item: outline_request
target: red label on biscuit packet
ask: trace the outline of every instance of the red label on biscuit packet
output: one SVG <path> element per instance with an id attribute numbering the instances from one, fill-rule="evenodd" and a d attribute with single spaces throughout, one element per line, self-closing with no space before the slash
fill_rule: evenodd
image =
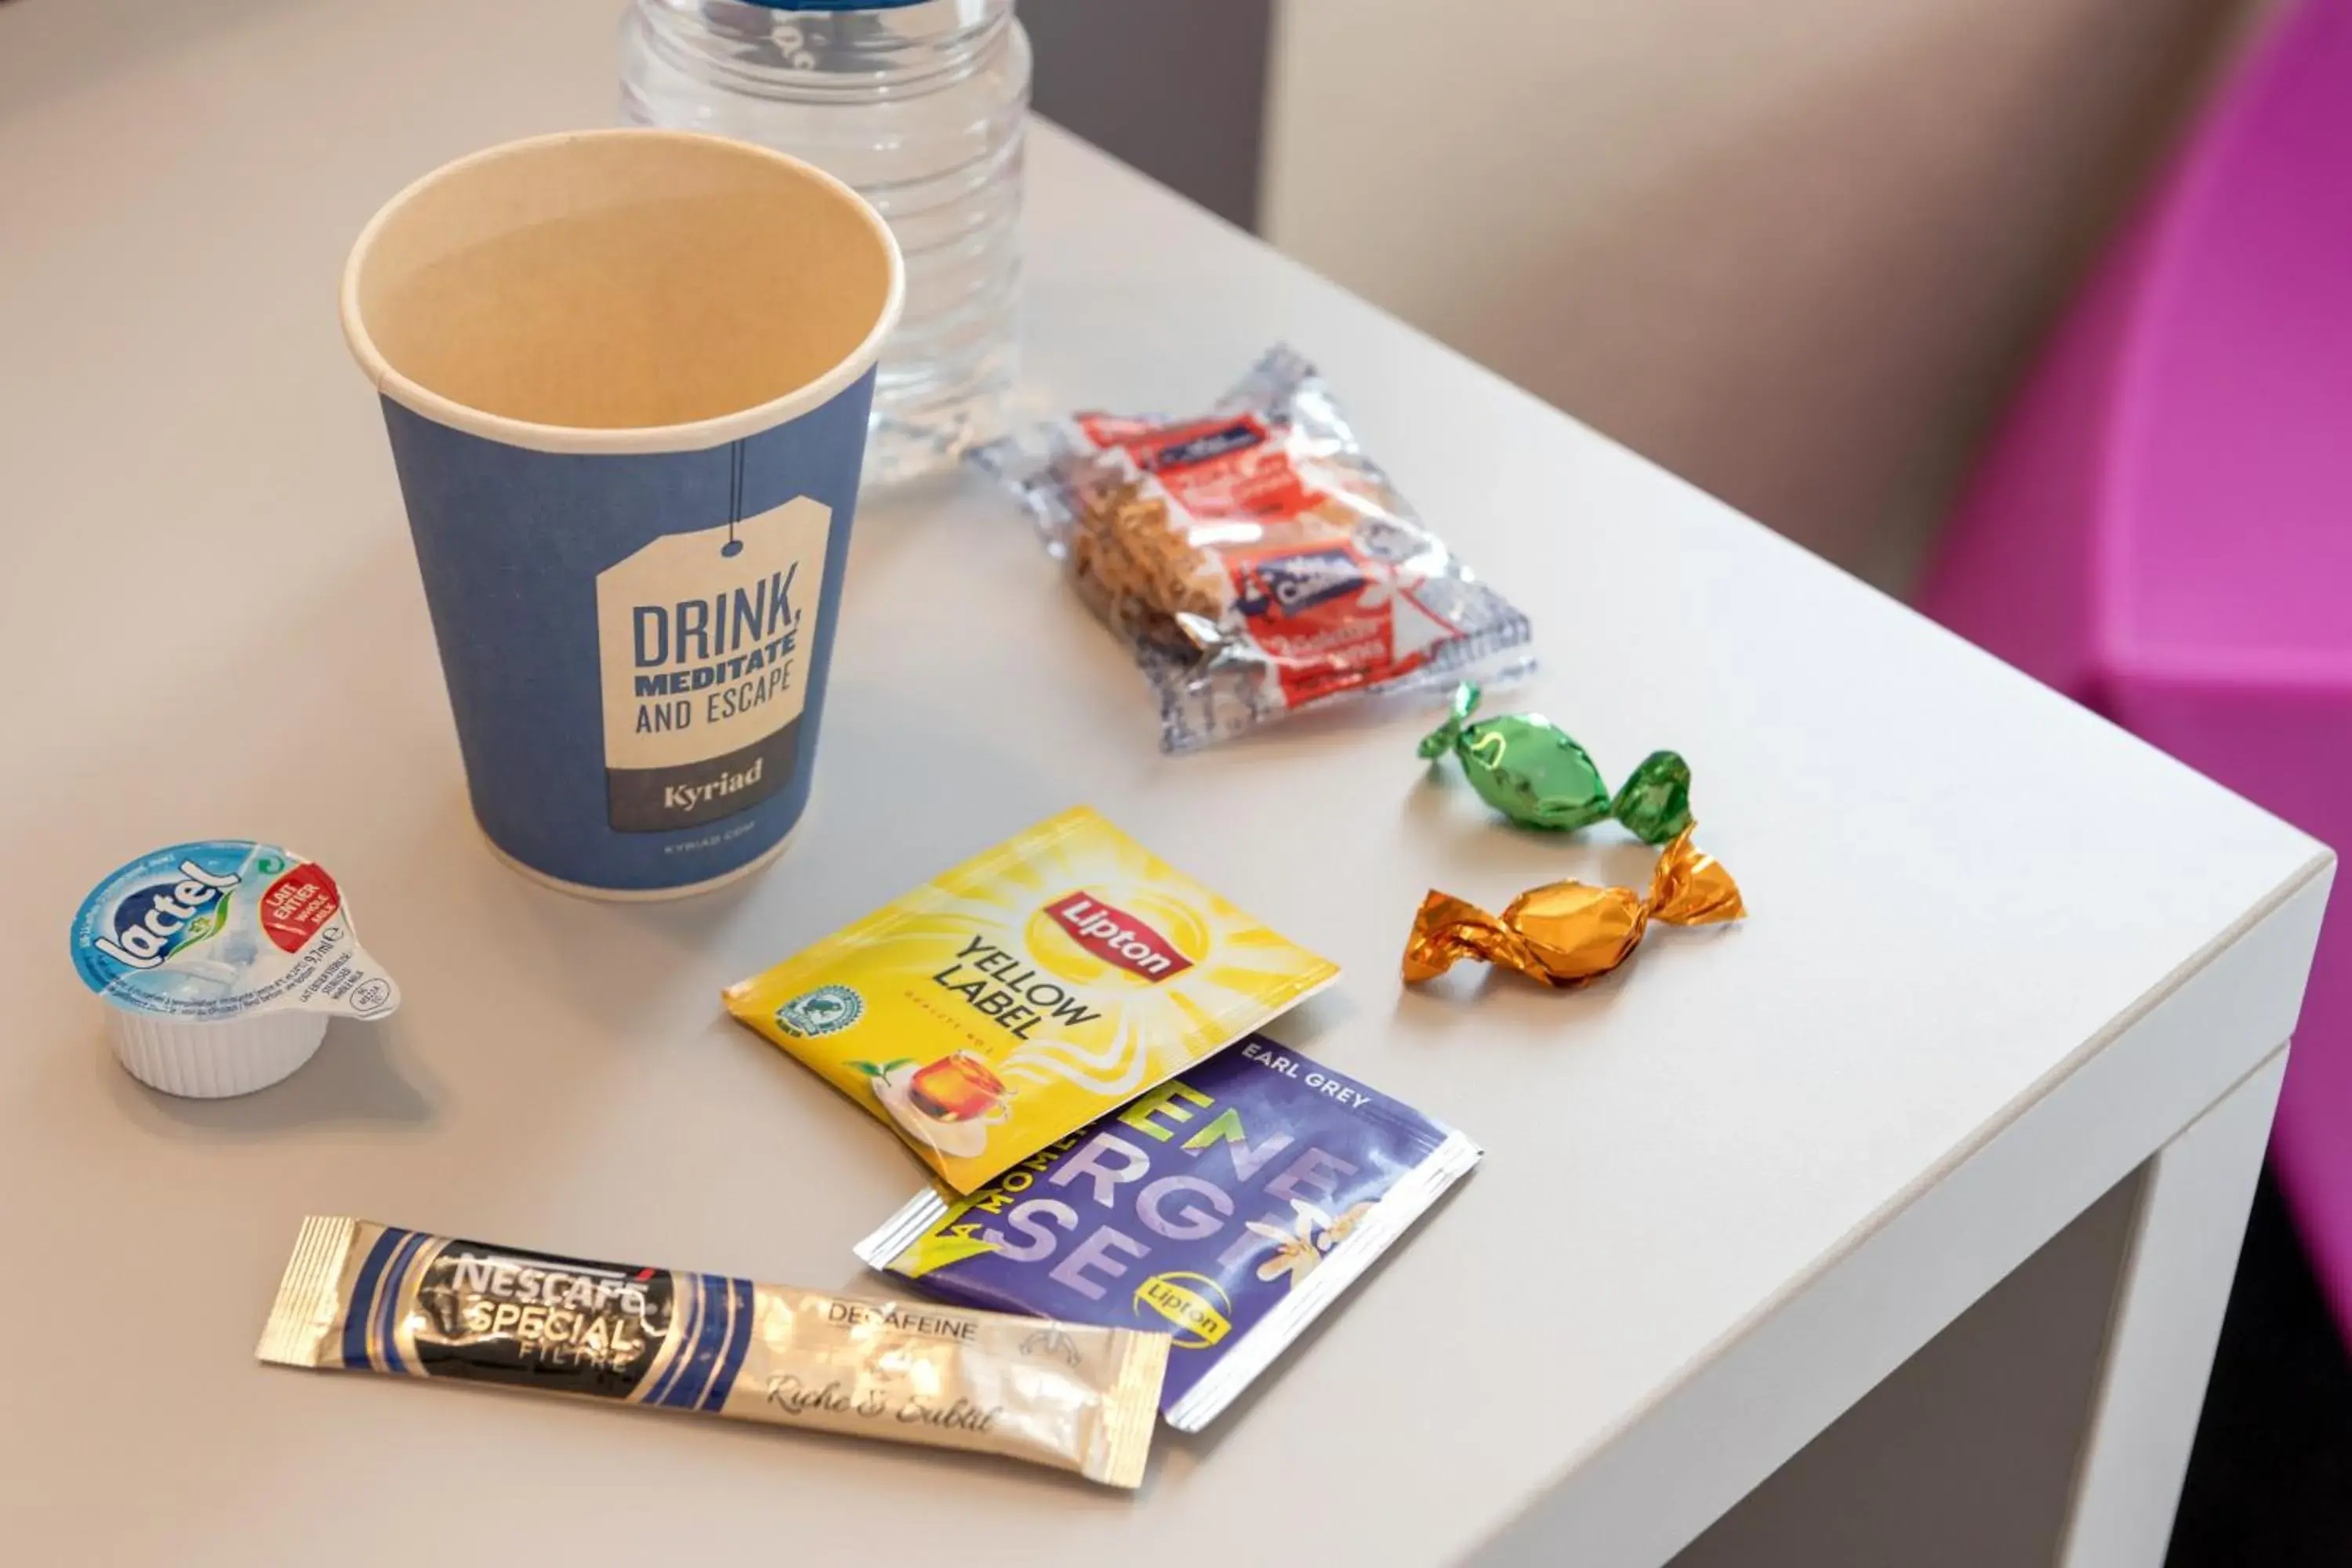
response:
<path id="1" fill-rule="evenodd" d="M 299 952 L 340 907 L 340 892 L 330 875 L 317 864 L 305 862 L 291 868 L 273 881 L 261 897 L 259 910 L 262 926 L 274 944 L 286 952 Z"/>
<path id="2" fill-rule="evenodd" d="M 1412 597 L 1391 563 L 1364 557 L 1345 542 L 1334 542 L 1304 548 L 1265 548 L 1226 554 L 1240 613 L 1273 665 L 1286 702 L 1295 707 L 1334 694 L 1394 680 L 1423 667 L 1431 648 L 1459 631 Z"/>

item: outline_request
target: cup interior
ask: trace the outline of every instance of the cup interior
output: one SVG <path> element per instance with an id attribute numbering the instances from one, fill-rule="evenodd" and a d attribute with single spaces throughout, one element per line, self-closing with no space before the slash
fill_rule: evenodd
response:
<path id="1" fill-rule="evenodd" d="M 425 412 L 585 430 L 642 429 L 695 424 L 761 407 L 826 381 L 870 353 L 898 307 L 899 258 L 882 220 L 846 187 L 789 158 L 714 137 L 646 131 L 610 131 L 544 138 L 493 149 L 443 168 L 396 197 L 361 237 L 345 274 L 345 318 L 354 350 L 383 390 L 401 402 L 453 405 Z"/>

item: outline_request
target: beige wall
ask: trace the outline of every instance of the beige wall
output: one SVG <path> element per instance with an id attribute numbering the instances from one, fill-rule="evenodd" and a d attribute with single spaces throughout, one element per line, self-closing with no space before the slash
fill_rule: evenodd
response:
<path id="1" fill-rule="evenodd" d="M 1277 14 L 1262 227 L 1276 244 L 1775 526 L 1876 580 L 1900 584 L 2031 344 L 2246 9 L 2230 0 L 1282 0 Z"/>

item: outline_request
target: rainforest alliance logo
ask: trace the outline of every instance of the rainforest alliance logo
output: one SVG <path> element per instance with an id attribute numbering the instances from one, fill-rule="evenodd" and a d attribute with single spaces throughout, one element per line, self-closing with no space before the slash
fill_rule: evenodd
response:
<path id="1" fill-rule="evenodd" d="M 851 987 L 840 984 L 827 984 L 787 1001 L 779 1007 L 775 1016 L 777 1026 L 793 1037 L 812 1038 L 840 1032 L 857 1023 L 866 1008 L 861 995 Z"/>

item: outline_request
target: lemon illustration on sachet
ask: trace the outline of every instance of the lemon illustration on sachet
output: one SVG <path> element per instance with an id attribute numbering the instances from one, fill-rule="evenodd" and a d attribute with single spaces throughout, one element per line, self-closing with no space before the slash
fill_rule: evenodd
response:
<path id="1" fill-rule="evenodd" d="M 990 1128 L 1004 1121 L 1011 1111 L 1012 1093 L 986 1064 L 969 1052 L 957 1052 L 923 1066 L 908 1058 L 883 1063 L 855 1062 L 850 1065 L 866 1075 L 870 1089 L 894 1122 L 918 1142 L 950 1158 L 974 1159 L 985 1152 Z"/>

